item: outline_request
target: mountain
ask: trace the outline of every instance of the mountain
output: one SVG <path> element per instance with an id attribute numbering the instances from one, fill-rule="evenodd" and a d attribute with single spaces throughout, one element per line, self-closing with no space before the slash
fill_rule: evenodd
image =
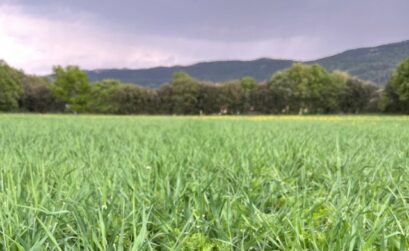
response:
<path id="1" fill-rule="evenodd" d="M 403 42 L 384 45 L 376 47 L 350 50 L 336 55 L 315 61 L 312 63 L 317 63 L 322 65 L 330 71 L 338 69 L 349 72 L 351 74 L 359 77 L 365 80 L 369 80 L 381 86 L 386 84 L 392 72 L 400 62 L 409 57 L 409 40 Z"/>
<path id="2" fill-rule="evenodd" d="M 291 66 L 296 61 L 288 60 L 280 60 L 263 58 L 251 61 L 220 61 L 200 63 L 188 66 L 160 67 L 134 70 L 130 69 L 117 69 L 97 70 L 87 71 L 89 78 L 93 81 L 105 79 L 117 79 L 129 83 L 135 83 L 146 86 L 154 87 L 158 87 L 162 84 L 170 81 L 172 74 L 177 71 L 184 71 L 198 79 L 217 82 L 241 78 L 247 76 L 251 76 L 260 81 L 270 79 L 273 73 Z M 372 81 L 381 86 L 385 85 L 393 69 L 403 60 L 409 57 L 409 40 L 403 42 L 384 45 L 376 47 L 349 50 L 339 54 L 317 60 L 305 62 L 303 63 L 316 63 L 320 64 L 329 70 L 339 70 L 346 71 L 365 80 Z"/>
<path id="3" fill-rule="evenodd" d="M 87 71 L 88 75 L 91 80 L 116 79 L 129 83 L 135 83 L 146 86 L 157 87 L 164 83 L 169 82 L 173 73 L 179 71 L 183 71 L 198 79 L 209 81 L 220 82 L 234 79 L 238 79 L 247 76 L 251 76 L 259 80 L 269 79 L 274 72 L 290 67 L 295 62 L 290 60 L 259 59 L 252 61 L 220 61 L 199 63 L 189 66 L 157 67 L 155 68 L 134 70 L 128 69 L 114 69 Z"/>

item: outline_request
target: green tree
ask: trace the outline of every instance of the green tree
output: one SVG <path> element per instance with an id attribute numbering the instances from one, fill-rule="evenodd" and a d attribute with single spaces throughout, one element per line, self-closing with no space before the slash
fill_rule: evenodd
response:
<path id="1" fill-rule="evenodd" d="M 297 88 L 298 82 L 291 78 L 289 73 L 289 69 L 281 71 L 274 74 L 271 79 L 267 84 L 269 91 L 268 93 L 274 95 L 269 99 L 271 103 L 270 103 L 269 107 L 273 110 L 274 113 L 295 113 L 299 111 L 300 107 L 300 103 L 297 96 L 296 97 L 297 92 Z"/>
<path id="2" fill-rule="evenodd" d="M 68 66 L 65 68 L 58 66 L 53 68 L 54 74 L 54 85 L 53 92 L 55 96 L 59 101 L 64 102 L 69 110 L 77 112 L 83 112 L 87 111 L 90 100 L 90 96 L 89 96 L 91 88 L 89 82 L 87 74 L 79 69 L 79 67 L 75 66 Z"/>
<path id="3" fill-rule="evenodd" d="M 103 80 L 98 82 L 91 84 L 90 93 L 90 99 L 88 104 L 88 108 L 90 112 L 107 114 L 112 113 L 116 113 L 118 109 L 115 103 L 115 95 L 119 88 L 123 85 L 120 81 L 114 80 Z"/>
<path id="4" fill-rule="evenodd" d="M 251 93 L 250 102 L 256 113 L 269 114 L 274 113 L 272 114 L 277 114 L 287 112 L 288 99 L 286 97 L 288 89 L 281 88 L 277 86 L 272 87 L 270 83 L 258 85 Z"/>
<path id="5" fill-rule="evenodd" d="M 288 112 L 311 113 L 331 113 L 339 110 L 339 100 L 345 87 L 346 76 L 338 72 L 330 74 L 322 67 L 318 65 L 294 64 L 291 68 L 274 74 L 269 84 L 271 88 L 276 89 L 276 91 L 282 95 L 281 105 L 286 102 L 285 108 L 283 110 Z"/>
<path id="6" fill-rule="evenodd" d="M 223 104 L 222 109 L 226 109 L 227 113 L 232 114 L 240 114 L 244 112 L 245 112 L 244 107 L 245 102 L 246 92 L 240 80 L 234 80 L 234 81 L 230 81 L 222 84 L 220 90 L 222 95 L 221 99 L 223 100 Z"/>
<path id="7" fill-rule="evenodd" d="M 223 92 L 222 94 L 220 85 L 217 85 L 213 83 L 200 83 L 199 85 L 198 104 L 200 110 L 205 114 L 213 114 L 220 113 L 221 108 L 223 105 Z"/>
<path id="8" fill-rule="evenodd" d="M 27 76 L 23 78 L 24 93 L 21 98 L 20 102 L 21 108 L 25 111 L 45 113 L 46 112 L 52 112 L 63 111 L 63 105 L 57 101 L 53 94 L 51 81 L 47 78 L 34 76 Z"/>
<path id="9" fill-rule="evenodd" d="M 257 80 L 252 77 L 245 77 L 241 79 L 241 83 L 242 87 L 246 90 L 253 90 L 257 85 Z"/>
<path id="10" fill-rule="evenodd" d="M 399 65 L 393 74 L 390 80 L 385 88 L 385 98 L 383 108 L 384 110 L 394 112 L 400 112 L 409 113 L 409 57 Z"/>
<path id="11" fill-rule="evenodd" d="M 195 79 L 190 76 L 186 73 L 182 72 L 177 72 L 173 74 L 171 84 L 162 86 L 159 91 L 159 96 L 163 107 L 162 110 L 163 112 L 173 114 L 200 114 L 200 109 L 198 101 L 199 93 L 199 82 Z"/>
<path id="12" fill-rule="evenodd" d="M 347 113 L 357 113 L 373 111 L 373 109 L 377 105 L 373 105 L 374 99 L 376 99 L 379 88 L 373 84 L 369 82 L 364 81 L 358 78 L 348 76 L 346 83 L 346 87 L 342 95 L 340 103 L 340 107 L 342 112 Z"/>
<path id="13" fill-rule="evenodd" d="M 240 80 L 241 82 L 242 88 L 244 89 L 243 112 L 253 112 L 254 108 L 255 107 L 251 105 L 250 97 L 251 99 L 251 94 L 255 89 L 257 86 L 257 80 L 251 77 L 245 77 Z"/>
<path id="14" fill-rule="evenodd" d="M 273 112 L 272 104 L 274 103 L 274 98 L 271 92 L 271 90 L 267 84 L 261 84 L 255 87 L 249 98 L 251 106 L 253 107 L 255 112 L 260 113 L 268 114 Z"/>
<path id="15" fill-rule="evenodd" d="M 115 90 L 113 94 L 113 105 L 115 113 L 124 114 L 151 114 L 157 112 L 156 101 L 156 93 L 153 89 L 146 88 L 133 84 L 127 84 L 125 85 L 121 85 L 117 88 Z"/>
<path id="16" fill-rule="evenodd" d="M 3 62 L 0 66 L 0 111 L 10 111 L 15 110 L 19 108 L 18 102 L 23 92 L 22 80 L 25 75 L 21 72 L 16 70 L 10 67 Z"/>
<path id="17" fill-rule="evenodd" d="M 348 73 L 340 71 L 335 71 L 330 74 L 330 80 L 326 84 L 322 90 L 320 97 L 320 102 L 318 105 L 320 106 L 324 113 L 335 113 L 341 111 L 341 101 L 344 96 L 347 86 L 347 82 L 349 78 Z"/>

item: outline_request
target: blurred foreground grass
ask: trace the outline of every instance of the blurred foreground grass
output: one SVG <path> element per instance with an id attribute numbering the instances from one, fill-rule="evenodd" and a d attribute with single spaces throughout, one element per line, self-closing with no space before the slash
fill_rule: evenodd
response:
<path id="1" fill-rule="evenodd" d="M 52 115 L 0 115 L 0 248 L 7 250 L 176 250 L 407 250 L 409 246 L 409 119 L 405 117 L 345 116 L 173 117 L 72 116 Z"/>

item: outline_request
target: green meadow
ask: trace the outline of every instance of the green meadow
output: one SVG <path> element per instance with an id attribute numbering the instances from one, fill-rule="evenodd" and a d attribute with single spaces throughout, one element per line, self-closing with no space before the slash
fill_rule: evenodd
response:
<path id="1" fill-rule="evenodd" d="M 376 116 L 189 117 L 167 116 L 150 117 L 138 116 L 0 115 L 0 249 L 5 250 L 260 250 L 408 250 L 409 244 L 409 117 Z"/>

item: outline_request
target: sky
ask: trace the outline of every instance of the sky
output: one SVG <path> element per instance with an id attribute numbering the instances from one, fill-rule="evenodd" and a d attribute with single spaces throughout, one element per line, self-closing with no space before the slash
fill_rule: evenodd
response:
<path id="1" fill-rule="evenodd" d="M 159 66 L 186 65 L 202 61 L 267 58 L 305 60 L 311 60 L 335 54 L 353 48 L 374 46 L 394 42 L 409 40 L 409 0 L 403 0 L 154 0 L 0 0 L 0 57 L 10 65 L 32 74 L 47 74 L 51 72 L 54 65 L 78 65 L 84 69 L 125 68 L 137 69 Z"/>

